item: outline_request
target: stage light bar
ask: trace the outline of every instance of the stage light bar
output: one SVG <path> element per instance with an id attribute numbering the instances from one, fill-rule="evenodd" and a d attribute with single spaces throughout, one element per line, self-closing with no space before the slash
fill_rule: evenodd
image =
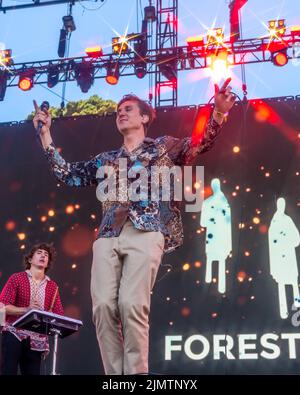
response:
<path id="1" fill-rule="evenodd" d="M 290 27 L 290 30 L 291 34 L 293 37 L 298 36 L 300 37 L 300 25 L 296 26 L 294 26 Z"/>
<path id="2" fill-rule="evenodd" d="M 86 55 L 92 58 L 98 58 L 102 56 L 103 56 L 103 51 L 102 47 L 98 46 L 94 47 L 89 47 L 85 49 Z"/>
<path id="3" fill-rule="evenodd" d="M 195 47 L 199 47 L 204 45 L 204 40 L 203 36 L 196 36 L 192 37 L 188 37 L 186 40 L 188 46 L 192 48 Z"/>

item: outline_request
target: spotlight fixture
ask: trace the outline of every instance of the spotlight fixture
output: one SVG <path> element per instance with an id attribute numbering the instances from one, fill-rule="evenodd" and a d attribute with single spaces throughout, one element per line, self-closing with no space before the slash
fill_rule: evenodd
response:
<path id="1" fill-rule="evenodd" d="M 157 57 L 157 61 L 159 70 L 166 79 L 173 82 L 177 80 L 177 60 L 174 56 L 167 54 L 165 55 L 161 55 Z"/>
<path id="2" fill-rule="evenodd" d="M 148 50 L 147 35 L 147 21 L 144 19 L 142 23 L 142 32 L 139 37 L 134 47 L 135 56 L 134 59 L 134 66 L 135 74 L 139 79 L 144 78 L 147 72 L 147 63 L 146 59 Z"/>
<path id="3" fill-rule="evenodd" d="M 145 62 L 143 61 L 139 61 L 134 65 L 135 75 L 140 79 L 144 78 L 147 73 L 147 66 Z"/>
<path id="4" fill-rule="evenodd" d="M 112 40 L 112 48 L 113 52 L 120 55 L 125 53 L 129 52 L 128 39 L 128 37 L 124 36 L 120 36 L 122 37 L 114 37 Z"/>
<path id="5" fill-rule="evenodd" d="M 275 66 L 279 66 L 280 67 L 285 66 L 288 62 L 287 50 L 285 49 L 282 50 L 277 52 L 272 53 L 271 58 L 272 62 Z"/>
<path id="6" fill-rule="evenodd" d="M 286 31 L 285 19 L 280 19 L 279 21 L 278 19 L 277 28 L 277 35 L 280 37 L 284 35 Z"/>
<path id="7" fill-rule="evenodd" d="M 12 58 L 12 50 L 10 49 L 3 49 L 5 50 L 0 50 L 0 65 L 5 66 L 9 66 L 13 63 Z"/>
<path id="8" fill-rule="evenodd" d="M 117 62 L 112 62 L 111 60 L 111 62 L 107 64 L 107 69 L 106 82 L 110 84 L 111 85 L 115 85 L 118 83 L 119 79 L 119 63 Z"/>
<path id="9" fill-rule="evenodd" d="M 75 78 L 80 88 L 83 93 L 87 93 L 89 89 L 90 89 L 94 82 L 94 67 L 91 63 L 83 62 L 75 65 Z"/>
<path id="10" fill-rule="evenodd" d="M 32 88 L 34 84 L 33 80 L 34 76 L 34 71 L 31 71 L 27 70 L 29 71 L 24 71 L 24 72 L 20 74 L 19 79 L 18 86 L 21 90 L 26 91 L 28 91 Z"/>
<path id="11" fill-rule="evenodd" d="M 156 10 L 154 6 L 152 5 L 150 5 L 144 8 L 144 18 L 148 23 L 148 21 L 151 22 L 151 23 L 156 21 Z"/>
<path id="12" fill-rule="evenodd" d="M 62 18 L 63 20 L 64 27 L 65 29 L 68 33 L 71 32 L 75 31 L 76 29 L 75 23 L 72 15 L 67 15 Z"/>
<path id="13" fill-rule="evenodd" d="M 48 69 L 47 81 L 47 85 L 49 88 L 53 88 L 59 81 L 59 70 L 58 66 L 54 65 L 50 65 Z"/>
<path id="14" fill-rule="evenodd" d="M 223 29 L 218 27 L 219 28 L 210 29 L 208 30 L 207 35 L 207 43 L 210 44 L 216 44 L 218 45 L 223 44 L 224 38 L 224 34 Z"/>
<path id="15" fill-rule="evenodd" d="M 286 30 L 285 19 L 280 19 L 278 20 L 272 20 L 268 21 L 268 29 L 270 37 L 271 38 L 279 38 L 283 36 L 285 34 Z"/>

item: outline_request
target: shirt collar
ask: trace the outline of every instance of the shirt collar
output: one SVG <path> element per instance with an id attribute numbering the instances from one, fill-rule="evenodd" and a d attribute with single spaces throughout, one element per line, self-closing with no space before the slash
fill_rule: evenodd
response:
<path id="1" fill-rule="evenodd" d="M 122 154 L 127 156 L 133 154 L 144 145 L 148 145 L 151 144 L 155 141 L 154 139 L 149 137 L 145 137 L 143 141 L 132 151 L 129 153 L 124 144 L 120 147 L 119 152 L 118 150 L 117 158 L 121 156 Z"/>
<path id="2" fill-rule="evenodd" d="M 31 274 L 30 270 L 26 270 L 25 272 L 27 273 L 28 277 L 31 277 L 32 279 L 32 272 Z M 50 277 L 46 275 L 45 276 L 45 277 L 42 281 L 42 282 L 45 281 L 50 281 Z"/>

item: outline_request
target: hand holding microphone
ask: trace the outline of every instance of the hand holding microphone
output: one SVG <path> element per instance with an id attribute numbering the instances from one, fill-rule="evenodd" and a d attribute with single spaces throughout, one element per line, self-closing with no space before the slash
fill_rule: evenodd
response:
<path id="1" fill-rule="evenodd" d="M 52 141 L 51 132 L 50 134 L 51 120 L 51 116 L 49 112 L 49 103 L 46 101 L 43 102 L 40 109 L 35 100 L 33 100 L 34 107 L 36 113 L 33 119 L 33 123 L 36 130 L 36 135 L 39 141 L 45 150 L 46 149 L 51 145 Z"/>
<path id="2" fill-rule="evenodd" d="M 51 117 L 49 113 L 49 106 L 50 108 L 49 102 L 45 101 L 42 103 L 40 109 L 38 106 L 35 100 L 33 100 L 33 102 L 36 113 L 33 119 L 34 126 L 37 132 L 38 137 L 45 134 L 50 131 L 51 121 Z"/>

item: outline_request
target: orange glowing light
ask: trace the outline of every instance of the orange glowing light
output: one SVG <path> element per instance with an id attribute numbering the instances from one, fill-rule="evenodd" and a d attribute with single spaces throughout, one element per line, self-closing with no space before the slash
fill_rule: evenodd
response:
<path id="1" fill-rule="evenodd" d="M 244 282 L 246 279 L 247 275 L 245 271 L 241 271 L 239 272 L 238 272 L 237 276 L 237 280 L 240 282 Z"/>
<path id="2" fill-rule="evenodd" d="M 273 54 L 272 59 L 273 64 L 280 67 L 285 66 L 288 62 L 288 57 L 286 51 L 280 51 L 279 53 Z"/>
<path id="3" fill-rule="evenodd" d="M 233 152 L 235 153 L 239 153 L 240 151 L 240 147 L 236 146 L 233 147 Z"/>
<path id="4" fill-rule="evenodd" d="M 188 271 L 190 268 L 190 264 L 189 263 L 185 263 L 182 267 L 182 268 L 184 271 Z"/>
<path id="5" fill-rule="evenodd" d="M 200 268 L 202 264 L 201 263 L 200 261 L 196 261 L 195 263 L 195 267 L 198 268 Z"/>
<path id="6" fill-rule="evenodd" d="M 72 214 L 73 213 L 75 209 L 73 205 L 69 205 L 68 207 L 67 205 L 65 212 L 68 214 Z"/>
<path id="7" fill-rule="evenodd" d="M 253 223 L 255 224 L 259 224 L 260 223 L 260 219 L 258 217 L 254 217 L 253 219 Z"/>
<path id="8" fill-rule="evenodd" d="M 263 234 L 266 234 L 268 230 L 268 227 L 265 225 L 263 224 L 259 226 L 259 232 Z"/>
<path id="9" fill-rule="evenodd" d="M 210 70 L 211 76 L 214 82 L 216 83 L 220 82 L 220 80 L 229 78 L 231 75 L 230 71 L 228 67 L 229 66 L 228 61 L 228 52 L 226 51 L 221 51 L 216 55 L 212 55 L 211 58 L 211 65 Z"/>
<path id="10" fill-rule="evenodd" d="M 31 89 L 33 85 L 32 79 L 28 77 L 21 77 L 18 84 L 19 88 L 24 91 L 27 91 Z"/>
<path id="11" fill-rule="evenodd" d="M 195 121 L 192 133 L 192 140 L 193 144 L 195 144 L 199 143 L 203 136 L 204 132 L 205 132 L 207 123 L 211 115 L 211 110 L 210 106 L 205 106 L 201 108 L 200 109 L 197 115 L 196 121 Z"/>
<path id="12" fill-rule="evenodd" d="M 182 307 L 181 314 L 181 315 L 185 317 L 189 316 L 191 312 L 190 308 L 186 307 L 184 307 L 183 309 Z"/>
<path id="13" fill-rule="evenodd" d="M 43 216 L 40 218 L 41 222 L 46 222 L 47 218 L 46 216 Z"/>
<path id="14" fill-rule="evenodd" d="M 19 239 L 20 240 L 24 240 L 26 238 L 26 234 L 24 233 L 18 233 L 17 235 Z"/>
<path id="15" fill-rule="evenodd" d="M 95 58 L 101 57 L 103 54 L 103 50 L 101 46 L 97 46 L 93 47 L 89 47 L 85 49 L 86 54 L 90 57 Z"/>
<path id="16" fill-rule="evenodd" d="M 106 78 L 106 82 L 110 84 L 111 85 L 116 85 L 118 83 L 118 79 L 117 76 L 111 75 L 107 75 Z"/>
<path id="17" fill-rule="evenodd" d="M 6 230 L 9 231 L 13 231 L 15 229 L 16 225 L 17 224 L 13 221 L 8 221 L 5 226 Z"/>
<path id="18" fill-rule="evenodd" d="M 204 44 L 204 40 L 203 36 L 195 36 L 191 37 L 188 37 L 186 40 L 188 46 L 193 47 L 198 47 L 203 45 Z"/>

